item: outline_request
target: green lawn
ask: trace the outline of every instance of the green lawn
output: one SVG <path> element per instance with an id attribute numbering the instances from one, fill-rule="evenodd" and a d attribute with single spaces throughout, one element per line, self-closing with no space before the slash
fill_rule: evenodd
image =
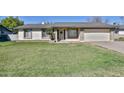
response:
<path id="1" fill-rule="evenodd" d="M 119 53 L 115 52 L 105 49 L 88 44 L 84 43 L 78 44 L 52 44 L 40 42 L 17 42 L 19 43 L 11 42 L 1 42 L 0 45 L 0 76 L 124 76 L 124 55 Z"/>

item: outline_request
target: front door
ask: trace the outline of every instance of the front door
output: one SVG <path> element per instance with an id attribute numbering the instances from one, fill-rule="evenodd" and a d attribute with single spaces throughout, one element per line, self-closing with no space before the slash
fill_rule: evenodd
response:
<path id="1" fill-rule="evenodd" d="M 65 38 L 65 30 L 60 30 L 58 36 L 59 34 L 59 41 L 62 40 L 66 39 Z"/>

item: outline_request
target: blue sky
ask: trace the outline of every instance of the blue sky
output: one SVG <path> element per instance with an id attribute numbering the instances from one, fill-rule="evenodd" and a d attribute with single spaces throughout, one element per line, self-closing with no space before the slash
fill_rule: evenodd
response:
<path id="1" fill-rule="evenodd" d="M 46 22 L 85 22 L 90 18 L 92 17 L 90 16 L 19 16 L 20 19 L 24 21 L 25 24 L 34 24 L 41 23 L 45 21 Z M 108 19 L 109 21 L 109 23 L 118 22 L 116 23 L 121 23 L 120 16 L 102 16 L 102 18 L 103 20 Z M 6 17 L 7 16 L 0 16 L 0 19 L 2 19 Z"/>

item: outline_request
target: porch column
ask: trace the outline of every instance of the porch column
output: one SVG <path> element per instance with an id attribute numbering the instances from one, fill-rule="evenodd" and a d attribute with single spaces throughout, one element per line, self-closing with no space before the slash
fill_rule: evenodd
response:
<path id="1" fill-rule="evenodd" d="M 42 35 L 43 31 L 41 29 L 41 39 L 43 39 L 43 36 Z"/>
<path id="2" fill-rule="evenodd" d="M 18 32 L 18 40 L 24 40 L 24 30 L 22 29 L 21 28 Z"/>
<path id="3" fill-rule="evenodd" d="M 68 35 L 66 34 L 68 34 L 66 29 L 65 31 L 65 39 L 68 39 Z"/>
<path id="4" fill-rule="evenodd" d="M 57 35 L 57 31 L 54 32 L 55 36 L 55 42 L 58 42 Z"/>
<path id="5" fill-rule="evenodd" d="M 80 41 L 83 41 L 84 39 L 84 31 L 80 31 Z"/>
<path id="6" fill-rule="evenodd" d="M 110 34 L 110 40 L 113 41 L 114 41 L 114 31 L 111 31 Z"/>

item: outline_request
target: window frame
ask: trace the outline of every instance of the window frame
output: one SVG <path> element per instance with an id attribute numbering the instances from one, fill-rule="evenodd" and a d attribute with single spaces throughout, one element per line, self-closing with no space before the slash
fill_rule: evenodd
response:
<path id="1" fill-rule="evenodd" d="M 24 39 L 32 39 L 32 29 L 23 29 L 24 33 Z M 30 37 L 27 37 L 26 33 L 29 33 L 30 31 L 31 35 Z"/>
<path id="2" fill-rule="evenodd" d="M 78 29 L 76 28 L 69 28 L 67 32 L 68 39 L 77 39 L 79 35 Z M 69 35 L 71 31 L 76 31 L 76 36 L 74 37 L 75 36 L 71 36 Z"/>

